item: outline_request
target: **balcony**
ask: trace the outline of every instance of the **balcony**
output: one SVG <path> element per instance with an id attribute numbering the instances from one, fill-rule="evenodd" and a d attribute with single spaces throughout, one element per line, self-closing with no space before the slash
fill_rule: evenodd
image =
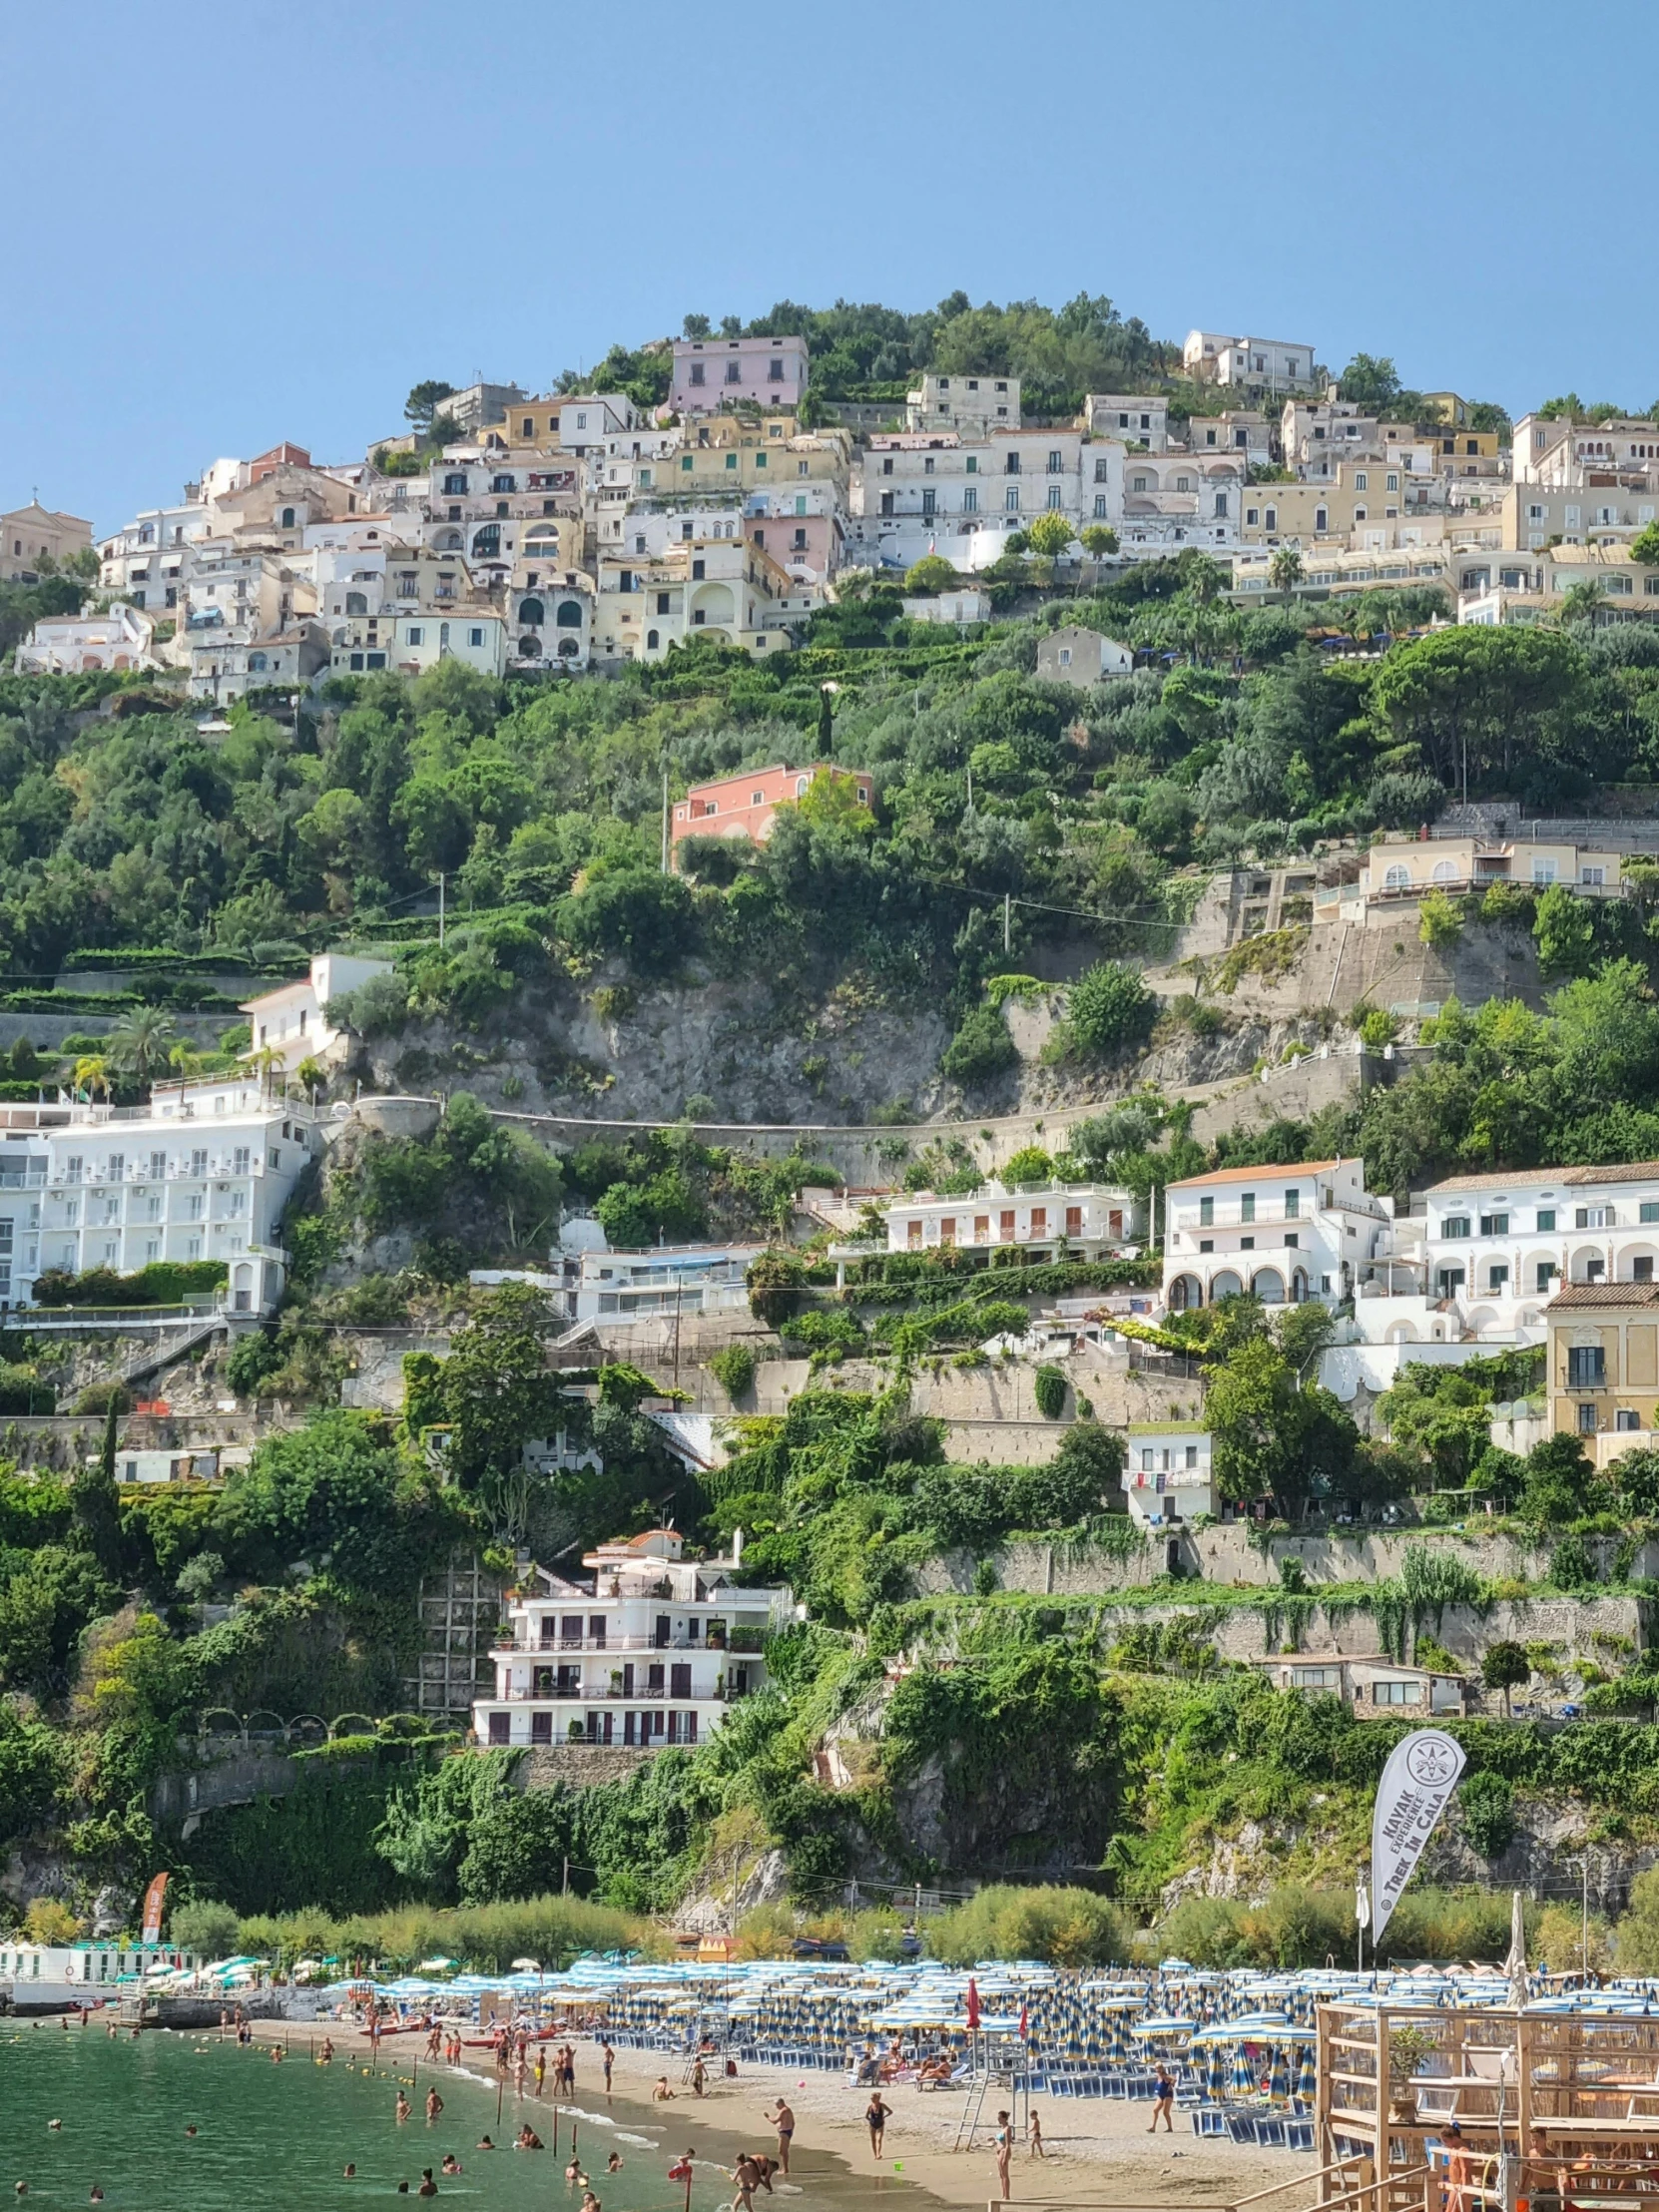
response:
<path id="1" fill-rule="evenodd" d="M 491 1649 L 502 1655 L 533 1655 L 543 1659 L 558 1654 L 659 1651 L 694 1653 L 702 1651 L 721 1652 L 728 1648 L 725 1640 L 718 1636 L 691 1638 L 680 1634 L 663 1641 L 650 1634 L 610 1634 L 603 1636 L 564 1637 L 544 1642 L 519 1637 L 507 1632 L 498 1632 Z M 762 1624 L 735 1626 L 730 1632 L 731 1648 L 758 1652 L 765 1632 Z"/>
<path id="2" fill-rule="evenodd" d="M 608 1685 L 585 1688 L 554 1688 L 538 1691 L 511 1687 L 481 1702 L 498 1704 L 529 1705 L 675 1704 L 728 1703 L 754 1693 L 752 1689 L 736 1690 L 726 1685 L 677 1692 L 663 1687 L 639 1687 L 629 1690 Z"/>

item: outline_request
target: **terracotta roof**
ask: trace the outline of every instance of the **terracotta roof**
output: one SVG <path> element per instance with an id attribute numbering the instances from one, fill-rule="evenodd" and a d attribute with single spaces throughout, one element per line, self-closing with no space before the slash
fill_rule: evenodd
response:
<path id="1" fill-rule="evenodd" d="M 1285 1176 L 1317 1174 L 1335 1169 L 1345 1164 L 1342 1159 L 1329 1159 L 1282 1166 L 1256 1166 L 1220 1169 L 1210 1173 L 1181 1179 L 1166 1186 L 1170 1190 Z"/>
<path id="2" fill-rule="evenodd" d="M 1429 1187 L 1425 1195 L 1556 1183 L 1566 1187 L 1596 1186 L 1626 1182 L 1659 1180 L 1659 1159 L 1608 1166 L 1553 1167 L 1503 1172 L 1487 1172 L 1445 1179 Z"/>
<path id="3" fill-rule="evenodd" d="M 1552 1315 L 1563 1309 L 1646 1307 L 1659 1306 L 1659 1283 L 1596 1283 L 1568 1284 L 1549 1303 L 1548 1312 Z"/>

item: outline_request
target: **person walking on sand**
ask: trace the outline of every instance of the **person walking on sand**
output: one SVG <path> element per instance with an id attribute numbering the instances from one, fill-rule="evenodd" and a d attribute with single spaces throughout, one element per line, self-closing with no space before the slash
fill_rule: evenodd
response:
<path id="1" fill-rule="evenodd" d="M 777 2100 L 776 2113 L 770 2117 L 777 2130 L 778 2142 L 778 2158 L 781 2171 L 787 2177 L 790 2171 L 790 2149 L 796 2122 L 793 2109 L 781 2095 Z"/>
<path id="2" fill-rule="evenodd" d="M 701 2099 L 706 2095 L 707 2075 L 703 2059 L 700 2054 L 695 2060 L 691 2075 L 691 2085 L 694 2097 Z"/>
<path id="3" fill-rule="evenodd" d="M 1046 2162 L 1046 2153 L 1044 2148 L 1039 2117 L 1034 2107 L 1028 2111 L 1028 2158 Z"/>
<path id="4" fill-rule="evenodd" d="M 1162 2060 L 1157 2063 L 1153 2118 L 1148 2131 L 1155 2133 L 1160 2115 L 1165 2120 L 1166 2132 L 1173 2133 L 1173 2121 L 1172 2117 L 1175 2085 L 1167 2066 Z"/>
<path id="5" fill-rule="evenodd" d="M 605 2090 L 608 2101 L 612 2093 L 612 2079 L 615 2060 L 615 2051 L 607 2039 L 602 2046 L 602 2055 Z"/>
<path id="6" fill-rule="evenodd" d="M 885 2122 L 890 2113 L 877 2090 L 872 2093 L 864 2116 L 870 2139 L 872 2156 L 877 2159 L 881 2158 Z"/>
<path id="7" fill-rule="evenodd" d="M 1013 2133 L 1008 2110 L 998 2110 L 997 2126 L 993 2139 L 1000 2197 L 1005 2202 L 1011 2197 L 1010 2170 Z"/>

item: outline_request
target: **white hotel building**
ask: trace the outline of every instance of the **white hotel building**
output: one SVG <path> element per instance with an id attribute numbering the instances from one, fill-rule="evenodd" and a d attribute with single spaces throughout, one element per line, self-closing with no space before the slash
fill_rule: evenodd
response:
<path id="1" fill-rule="evenodd" d="M 1146 1204 L 1125 1188 L 1094 1184 L 1004 1185 L 994 1181 L 967 1195 L 941 1196 L 925 1190 L 893 1199 L 884 1209 L 888 1252 L 966 1248 L 1031 1247 L 1031 1259 L 1048 1258 L 1050 1249 L 1075 1250 L 1088 1260 L 1108 1257 L 1144 1236 Z"/>
<path id="2" fill-rule="evenodd" d="M 147 1106 L 127 1108 L 82 1103 L 0 1107 L 0 1304 L 29 1304 L 37 1277 L 47 1269 L 78 1274 L 101 1267 L 128 1275 L 153 1262 L 219 1260 L 227 1264 L 227 1310 L 252 1316 L 269 1312 L 280 1297 L 285 1259 L 276 1242 L 279 1219 L 301 1173 L 320 1146 L 314 1117 L 307 1106 L 280 1097 L 254 1075 L 157 1086 Z"/>
<path id="3" fill-rule="evenodd" d="M 1309 1162 L 1295 1167 L 1226 1168 L 1171 1184 L 1165 1198 L 1164 1291 L 1170 1311 L 1190 1311 L 1247 1292 L 1270 1306 L 1319 1298 L 1334 1305 L 1352 1294 L 1374 1263 L 1391 1250 L 1392 1202 L 1366 1192 L 1362 1160 Z"/>
<path id="4" fill-rule="evenodd" d="M 1538 1338 L 1546 1305 L 1562 1283 L 1653 1283 L 1659 1261 L 1659 1160 L 1614 1166 L 1562 1167 L 1457 1176 L 1430 1187 L 1421 1198 L 1421 1209 L 1396 1223 L 1395 1255 L 1418 1272 L 1427 1303 L 1450 1302 L 1467 1333 L 1487 1339 L 1525 1333 Z"/>
<path id="5" fill-rule="evenodd" d="M 743 1587 L 731 1578 L 741 1562 L 741 1533 L 729 1558 L 686 1560 L 678 1531 L 658 1529 L 603 1544 L 582 1560 L 595 1576 L 591 1589 L 537 1567 L 535 1588 L 521 1592 L 508 1606 L 511 1633 L 494 1647 L 495 1693 L 474 1702 L 473 1725 L 478 1742 L 493 1746 L 532 1746 L 577 1741 L 648 1749 L 697 1745 L 719 1730 L 731 1703 L 759 1689 L 766 1678 L 763 1638 L 795 1617 L 789 1588 Z"/>

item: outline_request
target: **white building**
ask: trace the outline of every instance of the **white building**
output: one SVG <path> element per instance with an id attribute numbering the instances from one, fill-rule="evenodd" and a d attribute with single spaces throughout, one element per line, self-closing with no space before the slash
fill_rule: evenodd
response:
<path id="1" fill-rule="evenodd" d="M 1126 1458 L 1122 1481 L 1132 1518 L 1144 1526 L 1164 1527 L 1217 1511 L 1211 1431 L 1199 1424 L 1179 1422 L 1129 1423 Z"/>
<path id="2" fill-rule="evenodd" d="M 1018 428 L 1021 423 L 1021 381 L 1013 376 L 923 374 L 917 387 L 906 394 L 906 425 L 911 432 L 954 429 L 981 436 L 995 428 Z"/>
<path id="3" fill-rule="evenodd" d="M 94 1994 L 113 1994 L 117 1977 L 196 1965 L 197 1956 L 169 1943 L 137 1944 L 114 1939 L 43 1945 L 12 1934 L 0 1936 L 0 1989 L 9 1984 L 13 2000 L 20 2009 L 85 2001 Z"/>
<path id="4" fill-rule="evenodd" d="M 747 1269 L 764 1248 L 759 1245 L 696 1245 L 618 1253 L 607 1249 L 564 1254 L 561 1310 L 572 1322 L 596 1319 L 639 1320 L 748 1311 Z"/>
<path id="5" fill-rule="evenodd" d="M 1188 333 L 1183 350 L 1183 369 L 1194 380 L 1275 390 L 1317 389 L 1319 381 L 1311 343 L 1214 332 L 1195 329 Z"/>
<path id="6" fill-rule="evenodd" d="M 1398 1720 L 1410 1718 L 1462 1717 L 1465 1711 L 1465 1682 L 1461 1676 L 1398 1663 L 1382 1653 L 1360 1655 L 1333 1652 L 1329 1654 L 1271 1654 L 1250 1660 L 1276 1688 L 1311 1695 L 1334 1695 L 1353 1708 L 1358 1719 Z"/>
<path id="7" fill-rule="evenodd" d="M 1366 1192 L 1363 1161 L 1337 1159 L 1289 1167 L 1225 1168 L 1170 1184 L 1165 1199 L 1164 1292 L 1170 1311 L 1191 1311 L 1231 1295 L 1250 1293 L 1269 1306 L 1320 1298 L 1334 1304 L 1351 1295 L 1361 1276 L 1391 1248 L 1392 1202 Z"/>
<path id="8" fill-rule="evenodd" d="M 1420 1269 L 1421 1290 L 1431 1303 L 1449 1302 L 1468 1334 L 1485 1338 L 1522 1334 L 1540 1342 L 1547 1304 L 1561 1284 L 1652 1284 L 1659 1259 L 1659 1160 L 1615 1166 L 1567 1167 L 1454 1176 L 1432 1186 L 1421 1197 L 1422 1212 L 1396 1223 L 1395 1253 Z"/>
<path id="9" fill-rule="evenodd" d="M 570 1740 L 647 1748 L 698 1744 L 720 1729 L 731 1703 L 759 1689 L 767 1676 L 762 1641 L 793 1615 L 793 1594 L 786 1588 L 744 1588 L 732 1579 L 741 1562 L 741 1534 L 730 1558 L 686 1560 L 681 1535 L 671 1528 L 602 1544 L 582 1562 L 595 1573 L 591 1589 L 537 1567 L 534 1586 L 508 1604 L 512 1635 L 494 1648 L 495 1692 L 474 1702 L 473 1725 L 478 1742 L 494 1745 L 549 1745 Z"/>
<path id="10" fill-rule="evenodd" d="M 889 1252 L 1018 1246 L 1079 1248 L 1088 1259 L 1107 1256 L 1136 1241 L 1144 1232 L 1145 1203 L 1127 1189 L 1095 1184 L 1020 1185 L 1010 1188 L 993 1181 L 967 1196 L 939 1196 L 925 1190 L 895 1198 L 883 1209 Z"/>
<path id="11" fill-rule="evenodd" d="M 328 1003 L 374 978 L 394 971 L 392 961 L 328 951 L 313 956 L 308 977 L 240 1003 L 249 1016 L 252 1030 L 250 1053 L 272 1052 L 278 1055 L 283 1076 L 291 1075 L 305 1058 L 322 1058 L 338 1044 L 344 1032 L 327 1021 Z"/>
<path id="12" fill-rule="evenodd" d="M 1131 649 L 1099 632 L 1075 626 L 1067 626 L 1042 636 L 1037 645 L 1037 674 L 1044 679 L 1087 687 L 1110 678 L 1129 676 L 1133 671 L 1134 659 Z"/>
<path id="13" fill-rule="evenodd" d="M 153 623 L 134 606 L 117 601 L 101 614 L 66 615 L 42 618 L 16 650 L 15 666 L 18 674 L 77 674 L 107 670 L 149 670 L 160 666 L 152 651 Z"/>
<path id="14" fill-rule="evenodd" d="M 310 1110 L 248 1075 L 157 1086 L 148 1105 L 130 1108 L 81 1103 L 0 1108 L 0 1304 L 29 1304 L 37 1277 L 47 1269 L 76 1275 L 98 1268 L 130 1275 L 155 1262 L 223 1261 L 227 1266 L 226 1310 L 251 1316 L 271 1311 L 280 1296 L 286 1257 L 276 1243 L 281 1213 L 319 1142 Z"/>

